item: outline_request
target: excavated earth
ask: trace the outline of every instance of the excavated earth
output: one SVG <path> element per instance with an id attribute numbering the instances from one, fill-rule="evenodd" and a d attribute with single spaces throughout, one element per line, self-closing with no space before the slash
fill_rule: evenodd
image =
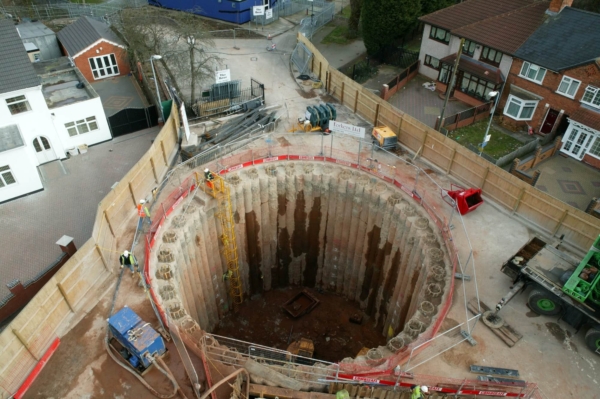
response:
<path id="1" fill-rule="evenodd" d="M 270 292 L 277 298 L 269 306 L 282 305 L 277 293 L 288 287 L 306 287 L 342 297 L 363 313 L 368 327 L 373 329 L 383 340 L 365 340 L 362 345 L 351 346 L 335 360 L 349 362 L 364 345 L 372 350 L 358 360 L 376 360 L 381 363 L 430 336 L 438 321 L 438 309 L 447 301 L 451 269 L 439 232 L 424 210 L 401 190 L 361 171 L 321 162 L 279 162 L 250 167 L 226 175 L 231 194 L 242 285 L 247 307 L 258 314 L 251 319 L 272 318 L 274 323 L 282 315 L 278 312 L 262 312 L 255 297 L 269 302 Z M 150 263 L 153 289 L 162 308 L 188 331 L 199 330 L 224 333 L 232 319 L 227 283 L 221 278 L 228 268 L 220 250 L 222 246 L 217 201 L 199 190 L 195 196 L 186 199 L 158 232 Z M 270 341 L 263 336 L 261 344 L 285 346 L 281 338 Z M 241 335 L 244 340 L 257 340 L 257 335 Z M 231 324 L 229 328 L 242 329 L 242 324 Z M 328 332 L 315 329 L 310 336 Z M 225 330 L 216 330 L 221 320 Z M 351 334 L 345 340 L 358 338 Z"/>

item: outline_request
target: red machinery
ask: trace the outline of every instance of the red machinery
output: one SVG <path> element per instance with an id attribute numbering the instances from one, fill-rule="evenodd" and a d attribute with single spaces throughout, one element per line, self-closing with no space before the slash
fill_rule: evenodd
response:
<path id="1" fill-rule="evenodd" d="M 469 212 L 474 210 L 484 202 L 481 196 L 481 188 L 470 188 L 466 189 L 463 187 L 457 185 L 451 184 L 451 190 L 442 190 L 442 197 L 448 204 L 453 205 L 445 196 L 452 198 L 455 201 L 457 208 L 461 215 L 464 215 Z"/>

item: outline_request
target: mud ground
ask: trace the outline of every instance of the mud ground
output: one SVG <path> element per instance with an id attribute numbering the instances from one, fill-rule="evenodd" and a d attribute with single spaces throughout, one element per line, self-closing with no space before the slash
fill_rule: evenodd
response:
<path id="1" fill-rule="evenodd" d="M 69 399 L 96 398 L 139 398 L 156 397 L 131 374 L 116 364 L 106 351 L 103 343 L 107 327 L 106 321 L 112 301 L 114 286 L 112 290 L 68 333 L 61 340 L 61 344 L 23 398 Z M 150 322 L 154 328 L 159 324 L 142 290 L 137 284 L 139 277 L 132 278 L 127 271 L 123 276 L 116 302 L 114 313 L 126 305 L 130 307 L 145 321 Z M 188 398 L 195 397 L 183 364 L 175 346 L 172 341 L 166 343 L 168 352 L 163 359 L 173 374 Z M 151 368 L 143 377 L 154 389 L 161 393 L 172 393 L 172 383 L 155 368 Z M 191 358 L 198 373 L 203 373 L 202 361 L 190 353 Z M 204 382 L 204 375 L 199 375 L 200 380 Z"/>
<path id="2" fill-rule="evenodd" d="M 358 304 L 347 300 L 343 297 L 330 293 L 307 289 L 313 295 L 322 302 L 309 313 L 294 320 L 281 306 L 304 288 L 300 287 L 288 287 L 267 292 L 253 300 L 246 301 L 241 306 L 237 314 L 230 314 L 221 320 L 214 332 L 215 334 L 285 350 L 289 344 L 301 338 L 311 339 L 315 347 L 314 358 L 331 362 L 338 362 L 347 357 L 355 357 L 363 347 L 372 348 L 386 344 L 380 328 L 376 330 L 373 324 L 359 308 Z M 364 317 L 361 325 L 350 323 L 349 318 L 358 312 Z"/>

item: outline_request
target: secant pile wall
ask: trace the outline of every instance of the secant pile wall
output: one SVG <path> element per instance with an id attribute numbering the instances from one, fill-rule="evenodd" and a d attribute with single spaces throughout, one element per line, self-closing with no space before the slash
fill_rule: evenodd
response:
<path id="1" fill-rule="evenodd" d="M 358 303 L 370 317 L 369 322 L 391 339 L 386 347 L 375 348 L 360 361 L 375 360 L 381 364 L 394 353 L 407 349 L 408 345 L 435 323 L 438 309 L 449 297 L 451 265 L 440 245 L 440 238 L 424 211 L 396 187 L 360 171 L 320 162 L 278 162 L 251 167 L 226 175 L 231 193 L 244 294 L 248 297 L 275 288 L 293 284 L 330 290 Z M 172 318 L 180 321 L 186 330 L 193 330 L 196 322 L 202 330 L 210 332 L 224 313 L 228 311 L 227 288 L 222 278 L 226 265 L 220 253 L 221 239 L 217 216 L 217 202 L 200 189 L 183 200 L 154 237 L 154 247 L 149 257 L 149 276 L 161 307 Z"/>

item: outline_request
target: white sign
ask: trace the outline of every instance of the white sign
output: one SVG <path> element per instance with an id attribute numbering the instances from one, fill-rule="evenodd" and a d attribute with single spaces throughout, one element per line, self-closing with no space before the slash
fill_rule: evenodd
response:
<path id="1" fill-rule="evenodd" d="M 265 14 L 265 10 L 266 6 L 262 5 L 264 6 L 253 6 L 253 15 L 256 16 L 261 16 Z"/>
<path id="2" fill-rule="evenodd" d="M 266 19 L 271 19 L 273 17 L 273 13 L 272 9 L 268 9 L 267 11 L 266 9 Z"/>
<path id="3" fill-rule="evenodd" d="M 186 113 L 184 103 L 182 102 L 180 109 L 181 118 L 183 122 L 184 132 L 185 130 L 186 139 L 189 143 L 190 135 L 190 131 Z"/>
<path id="4" fill-rule="evenodd" d="M 484 137 L 484 141 L 485 143 L 489 142 L 491 138 L 491 134 L 489 134 Z"/>
<path id="5" fill-rule="evenodd" d="M 359 138 L 363 138 L 365 135 L 365 128 L 339 122 L 335 121 L 329 121 L 329 129 L 333 132 L 340 133 L 352 136 Z"/>
<path id="6" fill-rule="evenodd" d="M 228 69 L 224 70 L 218 71 L 216 73 L 216 81 L 217 85 L 219 83 L 229 82 L 231 79 L 230 74 L 230 70 Z"/>

